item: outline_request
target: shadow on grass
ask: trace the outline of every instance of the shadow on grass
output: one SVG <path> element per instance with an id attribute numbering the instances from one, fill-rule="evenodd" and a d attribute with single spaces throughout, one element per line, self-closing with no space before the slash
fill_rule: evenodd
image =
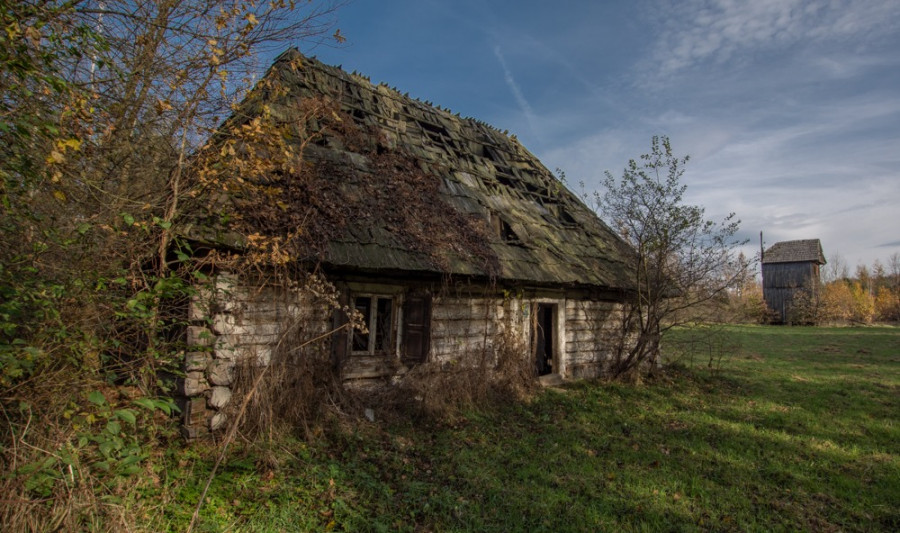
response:
<path id="1" fill-rule="evenodd" d="M 275 477 L 276 487 L 270 492 L 277 505 L 254 502 L 255 509 L 235 519 L 243 530 L 290 530 L 292 524 L 315 529 L 357 531 L 900 531 L 900 426 L 896 423 L 900 407 L 900 361 L 893 359 L 900 342 L 900 331 L 876 332 L 847 330 L 817 332 L 811 328 L 734 328 L 743 350 L 725 361 L 720 373 L 680 369 L 663 379 L 640 386 L 598 382 L 574 384 L 561 391 L 547 390 L 528 403 L 511 403 L 448 422 L 373 424 L 362 423 L 337 429 L 302 455 L 292 453 Z M 218 495 L 221 502 L 252 498 L 260 491 L 252 484 L 232 495 Z"/>

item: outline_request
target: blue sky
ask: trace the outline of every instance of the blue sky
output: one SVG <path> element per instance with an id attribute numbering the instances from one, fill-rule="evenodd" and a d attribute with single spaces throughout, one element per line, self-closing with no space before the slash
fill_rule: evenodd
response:
<path id="1" fill-rule="evenodd" d="M 329 64 L 339 64 L 419 98 L 510 131 L 550 169 L 561 168 L 575 193 L 595 191 L 606 169 L 618 176 L 628 160 L 648 151 L 652 135 L 668 135 L 677 154 L 691 156 L 684 178 L 690 203 L 705 206 L 708 218 L 719 219 L 732 210 L 742 221 L 742 234 L 751 240 L 748 253 L 758 250 L 759 231 L 764 231 L 767 246 L 781 240 L 821 238 L 827 256 L 839 251 L 851 268 L 900 252 L 900 4 L 897 0 L 611 0 L 607 1 L 465 0 L 354 0 L 338 11 L 336 23 L 348 40 L 342 47 L 300 48 Z"/>

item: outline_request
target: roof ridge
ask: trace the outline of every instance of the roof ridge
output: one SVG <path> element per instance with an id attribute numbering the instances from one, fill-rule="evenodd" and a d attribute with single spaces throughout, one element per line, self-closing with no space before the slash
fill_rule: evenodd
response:
<path id="1" fill-rule="evenodd" d="M 372 82 L 370 77 L 356 71 L 348 72 L 342 68 L 342 65 L 330 65 L 321 61 L 315 56 L 308 56 L 299 51 L 296 47 L 292 47 L 277 56 L 271 68 L 272 70 L 278 63 L 299 58 L 302 63 L 325 73 L 336 74 L 346 81 L 354 83 L 358 86 L 376 92 L 378 87 L 383 87 L 393 94 L 389 95 L 399 101 L 407 101 L 444 116 L 448 119 L 466 121 L 485 127 L 497 133 L 505 136 L 510 140 L 520 145 L 517 136 L 507 130 L 502 130 L 491 124 L 471 116 L 461 116 L 459 112 L 454 113 L 452 109 L 442 107 L 430 101 L 416 97 L 410 96 L 408 92 L 402 94 L 399 89 L 380 80 L 377 84 Z"/>

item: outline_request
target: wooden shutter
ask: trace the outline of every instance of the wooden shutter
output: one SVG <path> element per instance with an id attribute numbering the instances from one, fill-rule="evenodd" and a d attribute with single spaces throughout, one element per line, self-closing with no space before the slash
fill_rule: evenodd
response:
<path id="1" fill-rule="evenodd" d="M 403 335 L 402 360 L 404 364 L 409 365 L 421 363 L 425 361 L 429 352 L 430 346 L 431 302 L 431 296 L 427 294 L 411 294 L 406 297 L 403 309 Z"/>

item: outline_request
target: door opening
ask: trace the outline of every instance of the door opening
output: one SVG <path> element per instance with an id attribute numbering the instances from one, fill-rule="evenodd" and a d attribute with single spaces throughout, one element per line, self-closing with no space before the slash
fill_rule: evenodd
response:
<path id="1" fill-rule="evenodd" d="M 537 304 L 536 318 L 535 353 L 537 374 L 541 376 L 550 374 L 554 372 L 554 318 L 555 306 L 551 304 Z"/>

